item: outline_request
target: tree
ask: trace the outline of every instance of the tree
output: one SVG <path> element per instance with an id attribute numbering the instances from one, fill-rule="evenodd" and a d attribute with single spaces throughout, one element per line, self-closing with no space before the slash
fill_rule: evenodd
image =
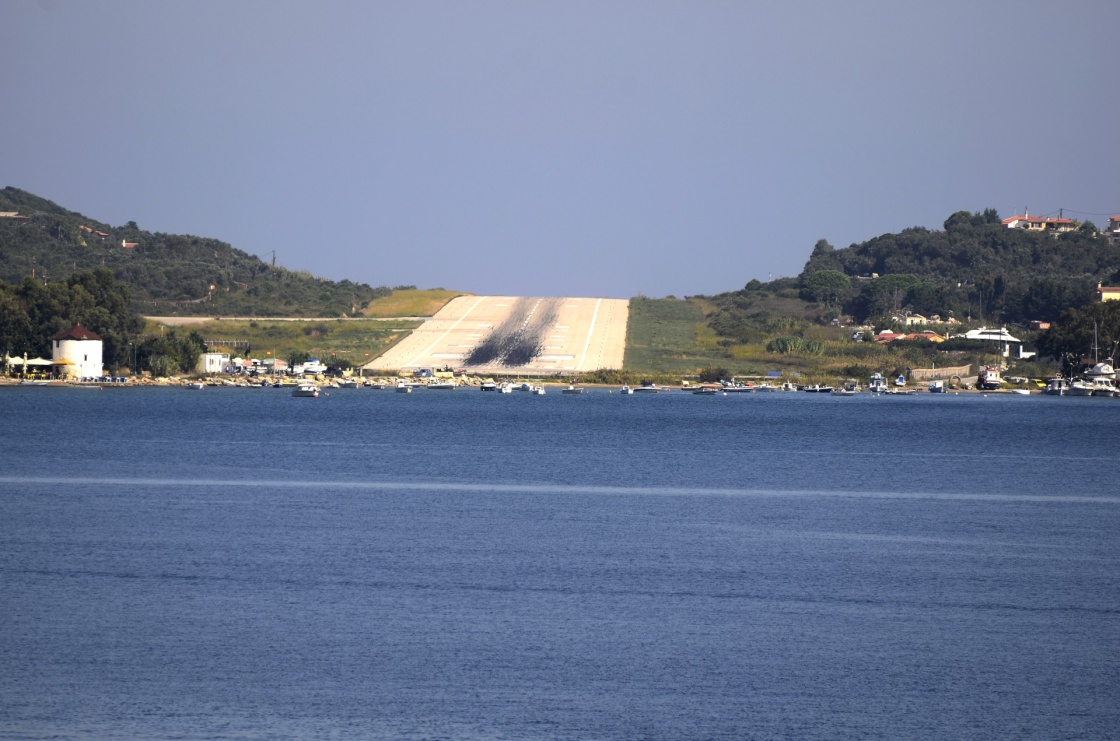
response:
<path id="1" fill-rule="evenodd" d="M 1120 346 L 1120 301 L 1108 301 L 1088 305 L 1080 309 L 1072 309 L 1063 313 L 1059 321 L 1055 323 L 1039 338 L 1037 346 L 1040 353 L 1059 361 L 1071 372 L 1079 371 L 1083 360 L 1093 356 L 1095 342 L 1098 357 L 1114 356 Z"/>
<path id="2" fill-rule="evenodd" d="M 851 279 L 842 272 L 834 270 L 819 270 L 803 278 L 801 282 L 801 295 L 804 300 L 815 301 L 830 306 L 839 304 L 846 298 L 851 288 Z"/>

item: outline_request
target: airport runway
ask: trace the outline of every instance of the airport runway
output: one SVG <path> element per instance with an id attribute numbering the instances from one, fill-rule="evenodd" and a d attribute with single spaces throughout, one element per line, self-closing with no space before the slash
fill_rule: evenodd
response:
<path id="1" fill-rule="evenodd" d="M 622 367 L 628 314 L 628 301 L 616 299 L 533 297 L 462 296 L 454 299 L 401 342 L 364 367 L 373 371 L 452 366 L 476 373 L 513 372 L 548 374 L 570 373 Z"/>

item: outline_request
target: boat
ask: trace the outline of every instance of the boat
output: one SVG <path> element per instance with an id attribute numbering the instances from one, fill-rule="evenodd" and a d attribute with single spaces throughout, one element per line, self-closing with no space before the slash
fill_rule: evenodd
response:
<path id="1" fill-rule="evenodd" d="M 934 380 L 929 383 L 928 388 L 929 393 L 945 393 L 946 389 L 945 384 L 943 380 Z"/>
<path id="2" fill-rule="evenodd" d="M 523 382 L 518 386 L 516 388 L 521 391 L 526 391 L 531 392 L 534 388 L 531 384 L 527 382 Z"/>
<path id="3" fill-rule="evenodd" d="M 482 383 L 479 387 L 481 391 L 495 391 L 497 388 L 497 384 L 492 381 L 487 381 Z"/>
<path id="4" fill-rule="evenodd" d="M 791 382 L 783 382 L 780 387 L 780 391 L 797 391 L 798 387 Z"/>
<path id="5" fill-rule="evenodd" d="M 644 383 L 638 387 L 633 388 L 633 393 L 660 393 L 662 388 L 650 383 Z"/>
<path id="6" fill-rule="evenodd" d="M 403 381 L 398 381 L 395 388 L 396 393 L 404 393 L 408 394 L 412 393 L 412 386 L 408 384 Z"/>
<path id="7" fill-rule="evenodd" d="M 1076 379 L 1070 383 L 1069 389 L 1066 395 L 1073 396 L 1092 396 L 1094 392 L 1094 385 L 1090 382 L 1083 379 Z"/>
<path id="8" fill-rule="evenodd" d="M 1088 378 L 1085 380 L 1093 385 L 1093 397 L 1116 397 L 1120 392 L 1110 378 L 1101 376 L 1099 377 Z"/>
<path id="9" fill-rule="evenodd" d="M 545 395 L 546 392 L 543 386 L 534 386 L 531 393 L 535 395 Z"/>
<path id="10" fill-rule="evenodd" d="M 1048 380 L 1043 393 L 1047 395 L 1058 396 L 1068 395 L 1070 382 L 1062 377 L 1055 377 Z"/>
<path id="11" fill-rule="evenodd" d="M 904 387 L 906 384 L 906 380 L 905 376 L 900 374 L 895 379 L 893 384 L 897 387 Z"/>
<path id="12" fill-rule="evenodd" d="M 833 387 L 825 385 L 815 384 L 810 385 L 803 385 L 799 390 L 811 393 L 830 393 L 833 391 Z"/>
<path id="13" fill-rule="evenodd" d="M 1012 394 L 1023 395 L 1030 395 L 1031 392 L 1027 389 L 1012 389 Z"/>
<path id="14" fill-rule="evenodd" d="M 853 396 L 861 393 L 861 389 L 857 381 L 849 381 L 842 387 L 835 388 L 831 391 L 831 395 L 844 396 Z"/>
<path id="15" fill-rule="evenodd" d="M 868 390 L 873 393 L 882 393 L 886 390 L 887 386 L 884 376 L 880 373 L 876 372 L 871 375 L 869 379 Z"/>
<path id="16" fill-rule="evenodd" d="M 206 384 L 202 382 L 193 382 L 185 384 L 185 388 L 196 390 L 201 390 L 205 388 Z"/>
<path id="17" fill-rule="evenodd" d="M 309 383 L 300 383 L 292 392 L 292 397 L 300 397 L 317 398 L 319 395 L 319 388 L 315 384 Z"/>
<path id="18" fill-rule="evenodd" d="M 499 385 L 498 392 L 502 394 L 511 394 L 514 389 L 513 383 L 506 382 Z"/>
<path id="19" fill-rule="evenodd" d="M 620 390 L 620 394 L 625 395 L 633 395 L 633 389 L 628 385 L 623 385 Z"/>
<path id="20" fill-rule="evenodd" d="M 754 393 L 759 387 L 751 383 L 743 384 L 733 382 L 723 383 L 722 390 L 726 393 Z"/>
<path id="21" fill-rule="evenodd" d="M 51 382 L 44 380 L 25 379 L 21 380 L 19 385 L 30 386 L 47 386 Z"/>
<path id="22" fill-rule="evenodd" d="M 432 390 L 453 390 L 458 387 L 457 382 L 451 381 L 433 381 L 426 384 L 425 388 Z"/>
<path id="23" fill-rule="evenodd" d="M 356 389 L 360 386 L 357 380 L 351 380 L 342 381 L 339 388 L 349 388 Z"/>
<path id="24" fill-rule="evenodd" d="M 1002 381 L 999 368 L 993 365 L 989 365 L 981 368 L 979 372 L 976 388 L 982 390 L 995 390 L 1000 388 Z"/>
<path id="25" fill-rule="evenodd" d="M 720 390 L 716 388 L 708 387 L 703 387 L 694 390 L 691 392 L 695 395 L 717 395 Z"/>
<path id="26" fill-rule="evenodd" d="M 570 385 L 561 391 L 564 394 L 585 394 L 585 389 L 581 387 L 577 387 L 573 385 Z"/>

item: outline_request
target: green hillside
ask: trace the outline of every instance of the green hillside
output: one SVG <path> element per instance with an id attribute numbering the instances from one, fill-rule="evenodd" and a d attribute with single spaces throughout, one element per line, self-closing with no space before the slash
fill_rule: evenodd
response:
<path id="1" fill-rule="evenodd" d="M 133 222 L 116 227 L 61 207 L 52 202 L 11 186 L 0 190 L 0 212 L 17 212 L 20 218 L 0 217 L 0 281 L 14 284 L 31 275 L 51 281 L 64 280 L 73 273 L 104 267 L 129 287 L 135 308 L 144 314 L 175 315 L 319 316 L 332 317 L 357 314 L 373 299 L 391 294 L 391 289 L 346 281 L 332 281 L 271 265 L 222 241 L 205 237 L 166 234 L 142 230 Z"/>
<path id="2" fill-rule="evenodd" d="M 1120 247 L 1112 245 L 1087 222 L 1074 231 L 1057 235 L 1006 228 L 993 208 L 980 213 L 958 212 L 949 217 L 940 232 L 919 227 L 881 236 L 843 249 L 834 249 L 824 239 L 818 242 L 799 278 L 802 299 L 830 304 L 860 321 L 883 317 L 899 311 L 974 319 L 991 323 L 1026 323 L 1032 320 L 1056 321 L 1064 310 L 1093 302 L 1097 283 L 1120 281 Z"/>

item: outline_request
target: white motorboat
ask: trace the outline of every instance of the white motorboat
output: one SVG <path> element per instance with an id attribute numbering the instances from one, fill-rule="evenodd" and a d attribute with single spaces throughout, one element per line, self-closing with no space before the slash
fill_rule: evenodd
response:
<path id="1" fill-rule="evenodd" d="M 1067 395 L 1074 396 L 1092 396 L 1094 392 L 1094 385 L 1090 382 L 1083 379 L 1076 379 L 1070 385 Z"/>
<path id="2" fill-rule="evenodd" d="M 577 387 L 573 385 L 570 385 L 561 391 L 564 394 L 573 394 L 580 395 L 585 393 L 585 389 L 581 387 Z"/>
<path id="3" fill-rule="evenodd" d="M 497 384 L 492 381 L 488 381 L 481 383 L 479 387 L 481 391 L 495 391 L 497 388 Z"/>
<path id="4" fill-rule="evenodd" d="M 345 388 L 357 389 L 359 386 L 359 381 L 351 379 L 341 382 L 340 387 Z"/>
<path id="5" fill-rule="evenodd" d="M 514 389 L 513 383 L 505 382 L 500 384 L 498 388 L 498 392 L 502 394 L 511 394 Z"/>
<path id="6" fill-rule="evenodd" d="M 873 393 L 882 393 L 888 388 L 884 376 L 880 373 L 876 372 L 871 375 L 869 379 L 868 390 Z"/>
<path id="7" fill-rule="evenodd" d="M 319 388 L 315 384 L 307 383 L 299 383 L 292 392 L 292 397 L 302 397 L 317 398 L 319 395 Z"/>
<path id="8" fill-rule="evenodd" d="M 531 393 L 535 395 L 545 395 L 546 391 L 543 386 L 534 386 Z"/>
<path id="9" fill-rule="evenodd" d="M 1093 385 L 1093 397 L 1116 397 L 1120 392 L 1110 378 L 1103 376 L 1099 376 L 1086 379 Z"/>
<path id="10" fill-rule="evenodd" d="M 901 374 L 895 378 L 894 383 L 895 387 L 905 387 L 906 383 L 906 379 L 905 376 Z"/>
<path id="11" fill-rule="evenodd" d="M 434 381 L 429 383 L 424 387 L 431 390 L 455 390 L 459 385 L 453 381 Z"/>
<path id="12" fill-rule="evenodd" d="M 395 387 L 396 393 L 403 393 L 408 394 L 412 393 L 412 386 L 408 384 L 403 381 L 399 381 Z"/>
<path id="13" fill-rule="evenodd" d="M 531 392 L 534 388 L 531 383 L 526 382 L 520 383 L 520 385 L 516 387 L 517 390 Z"/>
<path id="14" fill-rule="evenodd" d="M 628 385 L 623 385 L 619 391 L 623 395 L 633 395 L 633 389 Z"/>
<path id="15" fill-rule="evenodd" d="M 202 382 L 193 382 L 185 384 L 185 388 L 196 390 L 201 390 L 205 388 L 206 384 Z"/>
<path id="16" fill-rule="evenodd" d="M 928 388 L 929 393 L 945 393 L 946 389 L 945 384 L 943 380 L 934 380 L 929 383 Z"/>
<path id="17" fill-rule="evenodd" d="M 661 388 L 655 385 L 651 384 L 642 384 L 641 386 L 633 388 L 633 393 L 660 393 Z"/>
<path id="18" fill-rule="evenodd" d="M 831 395 L 844 396 L 855 396 L 862 392 L 858 382 L 852 381 L 848 381 L 844 386 L 835 388 L 831 391 Z"/>

